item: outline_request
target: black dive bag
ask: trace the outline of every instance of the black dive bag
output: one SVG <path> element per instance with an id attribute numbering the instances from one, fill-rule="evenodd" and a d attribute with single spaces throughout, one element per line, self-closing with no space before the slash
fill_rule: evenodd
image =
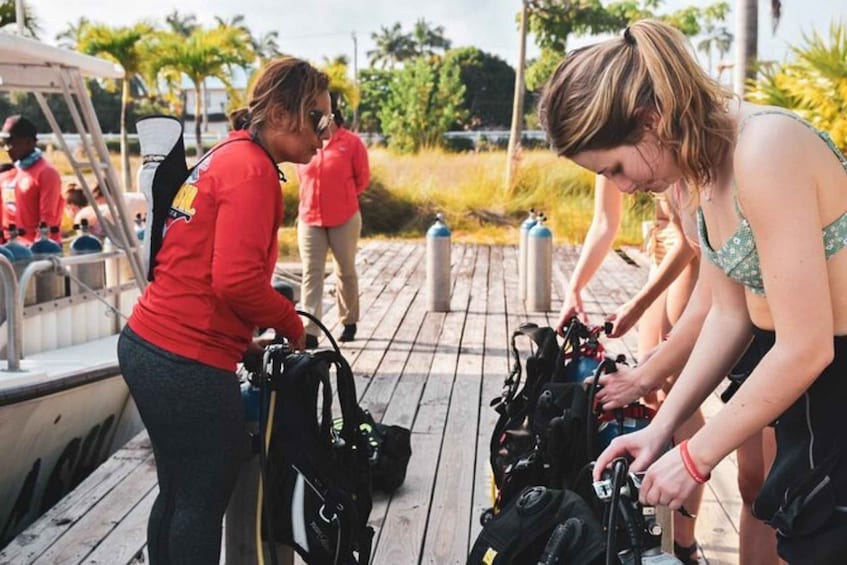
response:
<path id="1" fill-rule="evenodd" d="M 265 523 L 270 527 L 270 537 L 274 542 L 291 545 L 309 565 L 332 565 L 367 564 L 370 559 L 373 530 L 367 524 L 372 505 L 370 464 L 367 437 L 360 429 L 365 420 L 363 410 L 358 406 L 353 375 L 348 363 L 338 351 L 294 353 L 285 350 L 271 354 L 270 388 L 277 393 L 273 416 L 272 433 L 265 466 L 266 507 L 271 519 Z M 334 430 L 332 412 L 333 398 L 330 375 L 333 368 L 336 376 L 338 397 L 343 420 L 339 430 Z"/>
<path id="2" fill-rule="evenodd" d="M 388 493 L 392 492 L 401 486 L 405 479 L 408 464 L 412 454 L 411 443 L 411 431 L 403 426 L 383 424 L 375 421 L 369 411 L 363 410 L 363 422 L 360 427 L 360 431 L 366 435 L 369 447 L 369 456 L 373 489 Z M 343 423 L 340 419 L 336 419 L 336 429 L 340 429 Z"/>
<path id="3" fill-rule="evenodd" d="M 594 423 L 588 405 L 587 387 L 582 382 L 568 382 L 570 366 L 578 362 L 579 346 L 567 350 L 572 340 L 566 337 L 564 346 L 560 345 L 554 329 L 525 323 L 514 332 L 511 341 L 514 363 L 500 396 L 490 402 L 499 415 L 493 430 L 490 442 L 490 462 L 497 491 L 497 499 L 492 510 L 496 514 L 527 486 L 543 485 L 558 489 L 572 488 L 580 471 L 589 460 L 585 438 L 587 429 L 593 427 Z M 515 340 L 522 336 L 529 337 L 537 349 L 526 358 L 524 372 Z M 580 322 L 574 321 L 573 328 Z"/>
<path id="4" fill-rule="evenodd" d="M 604 562 L 605 546 L 600 524 L 585 501 L 578 495 L 568 490 L 558 490 L 537 486 L 526 488 L 516 497 L 495 517 L 486 523 L 473 546 L 467 561 L 467 565 L 533 565 L 537 563 L 565 565 L 599 565 Z"/>

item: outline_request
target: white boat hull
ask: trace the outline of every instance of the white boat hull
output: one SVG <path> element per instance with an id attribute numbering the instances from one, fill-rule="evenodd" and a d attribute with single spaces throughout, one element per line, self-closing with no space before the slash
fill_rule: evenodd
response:
<path id="1" fill-rule="evenodd" d="M 56 503 L 121 446 L 141 430 L 143 426 L 121 375 L 111 375 L 84 382 L 56 392 L 0 406 L 0 443 L 4 459 L 0 482 L 0 547 Z"/>

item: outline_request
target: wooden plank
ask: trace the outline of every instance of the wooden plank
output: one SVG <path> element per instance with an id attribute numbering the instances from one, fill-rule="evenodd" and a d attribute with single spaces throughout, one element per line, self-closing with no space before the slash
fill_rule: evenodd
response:
<path id="1" fill-rule="evenodd" d="M 483 356 L 482 381 L 479 408 L 479 414 L 473 502 L 470 519 L 470 533 L 469 550 L 481 530 L 479 516 L 492 505 L 491 488 L 492 478 L 489 459 L 489 447 L 491 434 L 498 417 L 497 413 L 490 405 L 490 401 L 500 394 L 509 366 L 506 301 L 503 267 L 503 251 L 501 247 L 491 247 L 490 252 L 489 268 L 487 284 L 487 303 L 485 321 L 485 342 Z"/>
<path id="2" fill-rule="evenodd" d="M 406 264 L 412 267 L 407 273 L 412 276 L 405 281 L 406 276 L 396 277 L 394 283 L 403 285 L 402 289 L 387 288 L 381 300 L 388 305 L 392 294 L 394 299 L 372 336 L 367 348 L 360 354 L 354 367 L 355 372 L 370 383 L 361 399 L 362 406 L 369 410 L 377 422 L 382 420 L 393 396 L 416 335 L 425 314 L 425 301 L 420 290 L 420 280 L 423 276 L 422 270 L 413 266 L 420 265 L 419 257 L 423 250 L 421 246 Z M 375 498 L 370 521 L 377 535 L 385 515 L 390 497 L 383 494 Z M 402 425 L 410 429 L 415 407 L 411 407 L 404 420 L 397 421 L 390 419 L 386 423 Z M 414 300 L 418 306 L 410 310 L 410 304 Z M 418 396 L 411 396 L 415 401 Z M 395 335 L 400 337 L 395 341 Z"/>
<path id="3" fill-rule="evenodd" d="M 103 498 L 87 513 L 75 523 L 73 528 L 51 545 L 49 549 L 33 562 L 35 565 L 79 563 L 110 533 L 142 498 L 156 487 L 156 470 L 152 452 L 143 463 L 135 468 L 132 472 Z"/>
<path id="4" fill-rule="evenodd" d="M 146 431 L 140 433 L 103 463 L 99 468 L 45 514 L 9 543 L 0 553 L 0 563 L 30 563 L 47 551 L 52 544 L 68 532 L 104 497 L 149 457 L 151 449 Z"/>
<path id="5" fill-rule="evenodd" d="M 413 430 L 412 439 L 413 452 L 404 485 L 388 501 L 379 499 L 372 524 L 379 528 L 373 564 L 417 563 L 426 531 L 426 525 L 441 442 L 441 433 L 415 433 L 416 424 L 420 415 L 418 403 L 429 380 L 442 329 L 448 313 L 427 312 L 406 364 L 395 398 L 414 398 L 417 413 L 412 415 L 409 426 Z M 466 248 L 459 246 L 452 251 L 451 281 L 459 281 L 458 270 L 464 264 L 463 259 Z M 419 485 L 420 477 L 413 467 L 426 467 L 430 472 Z M 396 410 L 408 418 L 408 409 L 401 407 Z M 394 402 L 385 416 L 390 418 Z M 453 284 L 453 291 L 462 288 L 457 284 Z M 381 515 L 383 505 L 388 509 Z"/>
<path id="6" fill-rule="evenodd" d="M 418 265 L 400 291 L 381 325 L 382 333 L 380 338 L 390 340 L 376 366 L 362 362 L 363 352 L 356 370 L 364 372 L 370 371 L 373 376 L 362 400 L 363 405 L 367 407 L 378 421 L 382 420 L 385 413 L 393 398 L 407 360 L 426 313 L 426 293 L 423 287 L 425 276 L 422 266 L 423 246 L 419 247 L 420 254 L 414 254 L 408 262 Z M 414 411 L 407 408 L 399 412 L 407 418 L 398 425 L 410 426 Z M 387 423 L 395 424 L 396 420 L 388 419 Z"/>
<path id="7" fill-rule="evenodd" d="M 406 480 L 402 488 L 402 496 L 394 496 L 384 521 L 372 562 L 374 565 L 417 564 L 421 558 L 422 541 L 426 533 L 428 508 L 436 472 L 437 456 L 442 439 L 438 434 L 420 433 L 412 433 L 413 452 L 408 468 Z"/>
<path id="8" fill-rule="evenodd" d="M 458 470 L 473 469 L 476 456 L 476 435 L 473 431 L 478 420 L 479 393 L 482 365 L 482 350 L 484 343 L 484 317 L 479 311 L 484 312 L 486 295 L 484 286 L 487 275 L 487 258 L 475 246 L 465 257 L 465 267 L 458 272 L 460 279 L 466 277 L 469 288 L 466 300 L 462 295 L 454 306 L 458 311 L 453 319 L 448 315 L 442 344 L 458 344 L 458 357 L 452 362 L 454 371 L 445 409 L 446 420 L 443 424 L 442 444 L 429 518 L 422 563 L 464 563 L 467 557 L 469 530 L 468 516 L 471 510 L 474 474 Z M 452 321 L 461 328 L 456 340 L 450 340 L 446 331 Z M 451 351 L 440 359 L 437 354 L 435 363 L 454 357 Z"/>
<path id="9" fill-rule="evenodd" d="M 421 397 L 432 366 L 432 362 L 439 340 L 442 327 L 446 313 L 426 312 L 426 292 L 419 291 L 407 317 L 400 330 L 408 330 L 410 352 L 401 371 L 400 377 L 383 419 L 387 423 L 397 424 L 411 429 L 417 416 Z M 387 358 L 381 366 L 375 378 L 391 371 L 402 355 L 402 350 L 398 348 L 394 352 L 399 359 Z M 419 329 L 415 336 L 413 328 L 418 321 Z"/>
<path id="10" fill-rule="evenodd" d="M 158 487 L 154 487 L 138 502 L 126 516 L 102 541 L 84 560 L 85 565 L 110 565 L 127 564 L 138 562 L 147 557 L 145 549 L 148 519 L 158 493 Z"/>
<path id="11" fill-rule="evenodd" d="M 444 438 L 444 428 L 447 417 L 449 398 L 456 369 L 457 350 L 455 345 L 460 343 L 469 296 L 474 256 L 467 246 L 458 245 L 453 248 L 455 258 L 453 264 L 457 266 L 454 282 L 450 313 L 441 314 L 444 318 L 441 335 L 432 362 L 418 414 L 413 425 L 413 459 L 417 456 L 424 458 L 429 464 L 438 465 Z M 401 497 L 396 495 L 391 502 L 381 534 L 376 563 L 417 563 L 421 549 L 431 543 L 430 509 L 432 505 L 433 486 L 441 474 L 433 468 L 427 491 L 420 491 L 412 487 L 411 492 L 404 490 Z M 398 520 L 404 521 L 406 504 L 421 505 L 425 510 L 423 515 L 415 515 L 421 522 L 411 527 L 411 535 L 398 535 L 395 529 Z M 415 548 L 416 553 L 413 559 L 394 560 L 388 557 L 405 553 L 406 549 L 396 549 L 397 545 L 410 545 Z M 432 559 L 435 553 L 429 549 L 424 549 L 425 559 Z M 461 539 L 460 551 L 464 551 L 466 539 Z M 432 437 L 421 438 L 421 434 Z"/>
<path id="12" fill-rule="evenodd" d="M 470 283 L 474 257 L 467 246 L 459 246 L 458 251 L 462 254 L 457 262 L 458 267 L 451 303 L 451 311 L 446 313 L 439 340 L 413 429 L 417 432 L 442 434 L 447 412 L 458 356 L 457 346 L 461 343 L 462 334 L 470 291 Z M 454 247 L 454 252 L 458 250 Z"/>
<path id="13" fill-rule="evenodd" d="M 384 422 L 412 428 L 420 399 L 428 374 L 444 315 L 440 312 L 425 317 L 411 349 L 393 397 L 384 418 Z M 399 519 L 397 515 L 403 516 L 403 509 L 418 503 L 424 508 L 428 507 L 429 494 L 427 489 L 425 501 L 421 492 L 412 484 L 411 467 L 415 463 L 418 452 L 433 453 L 434 449 L 429 447 L 430 438 L 436 438 L 425 434 L 412 434 L 411 441 L 413 453 L 405 483 L 390 496 L 380 493 L 376 493 L 369 523 L 376 531 L 374 540 L 376 546 L 381 538 L 381 530 L 386 519 Z M 419 292 L 417 302 L 425 309 L 426 299 Z M 419 547 L 423 534 L 415 539 Z M 394 563 L 394 561 L 378 561 L 374 563 Z M 388 517 L 389 506 L 392 510 L 392 516 Z M 420 522 L 425 523 L 425 512 Z M 435 458 L 432 463 L 434 469 Z"/>
<path id="14" fill-rule="evenodd" d="M 422 270 L 417 268 L 423 255 L 423 247 L 419 245 L 412 248 L 412 253 L 405 258 L 402 266 L 385 287 L 377 303 L 371 306 L 366 314 L 367 322 L 362 324 L 367 340 L 357 340 L 345 346 L 344 353 L 352 362 L 354 372 L 360 380 L 368 383 L 366 392 L 374 386 L 373 379 L 383 358 L 390 349 L 393 341 L 412 301 L 423 280 Z M 392 393 L 398 376 L 393 374 L 389 379 L 380 378 L 375 384 L 376 389 L 368 394 L 366 404 L 377 420 L 381 419 Z"/>

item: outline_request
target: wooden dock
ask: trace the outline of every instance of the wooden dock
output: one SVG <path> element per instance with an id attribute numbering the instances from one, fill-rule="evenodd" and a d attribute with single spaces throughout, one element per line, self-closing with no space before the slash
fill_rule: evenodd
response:
<path id="1" fill-rule="evenodd" d="M 377 420 L 412 428 L 413 453 L 405 483 L 393 496 L 376 495 L 370 521 L 376 530 L 373 564 L 462 564 L 480 528 L 478 515 L 491 504 L 487 446 L 496 415 L 488 403 L 499 391 L 510 366 L 508 341 L 512 331 L 525 320 L 552 326 L 561 303 L 561 288 L 575 264 L 579 249 L 565 246 L 555 249 L 553 312 L 537 314 L 525 312 L 518 298 L 516 247 L 454 245 L 451 312 L 431 313 L 426 311 L 424 245 L 420 242 L 370 241 L 358 253 L 362 315 L 356 341 L 342 346 L 356 376 L 358 395 Z M 146 562 L 145 545 L 146 520 L 157 491 L 154 461 L 147 437 L 141 433 L 59 503 L 0 552 L 0 564 L 122 564 Z M 711 565 L 738 563 L 738 532 L 740 501 L 736 484 L 737 467 L 733 456 L 714 469 L 697 522 L 697 536 Z M 640 256 L 610 253 L 585 295 L 585 306 L 595 322 L 631 297 L 645 282 L 647 270 Z M 623 339 L 605 341 L 611 353 L 634 354 L 636 339 L 633 331 Z M 324 320 L 335 333 L 339 330 L 331 291 L 326 297 Z M 712 395 L 703 406 L 707 419 L 720 408 L 720 401 Z"/>

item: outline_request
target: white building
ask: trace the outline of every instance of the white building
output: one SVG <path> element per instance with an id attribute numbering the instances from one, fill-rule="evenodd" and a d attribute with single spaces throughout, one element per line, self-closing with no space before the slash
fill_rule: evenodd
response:
<path id="1" fill-rule="evenodd" d="M 217 79 L 207 79 L 204 91 L 204 99 L 201 103 L 205 105 L 205 121 L 202 126 L 201 133 L 222 137 L 226 135 L 229 129 L 228 120 L 229 97 L 226 88 Z M 192 135 L 195 130 L 195 90 L 190 81 L 185 81 L 183 85 L 184 107 L 184 128 L 187 135 Z"/>

